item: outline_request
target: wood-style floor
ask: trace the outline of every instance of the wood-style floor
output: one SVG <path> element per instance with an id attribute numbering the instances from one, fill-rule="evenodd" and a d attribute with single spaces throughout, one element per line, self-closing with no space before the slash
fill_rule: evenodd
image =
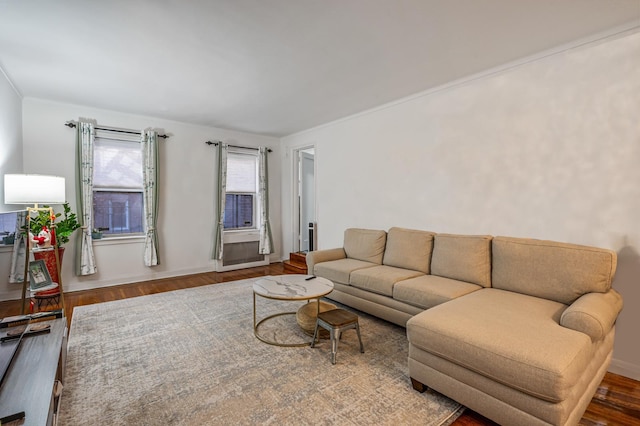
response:
<path id="1" fill-rule="evenodd" d="M 220 273 L 213 272 L 102 288 L 90 290 L 66 293 L 65 298 L 66 310 L 69 322 L 71 322 L 74 307 L 181 289 L 201 286 L 216 283 L 226 282 L 269 275 L 277 275 L 285 273 L 282 262 L 267 266 Z M 628 426 L 640 426 L 640 382 L 608 372 L 592 400 L 581 422 L 585 426 L 605 425 Z M 454 422 L 454 425 L 462 426 L 495 425 L 495 423 L 470 410 L 466 410 L 464 414 Z M 5 301 L 0 303 L 0 318 L 19 314 L 21 306 L 20 301 Z"/>

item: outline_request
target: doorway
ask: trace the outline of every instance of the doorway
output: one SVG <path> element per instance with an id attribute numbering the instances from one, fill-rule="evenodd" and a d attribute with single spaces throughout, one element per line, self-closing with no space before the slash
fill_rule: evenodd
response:
<path id="1" fill-rule="evenodd" d="M 315 187 L 315 171 L 316 167 L 315 158 L 315 147 L 306 147 L 296 151 L 296 167 L 294 167 L 295 178 L 294 181 L 297 187 L 295 191 L 296 197 L 294 216 L 295 228 L 294 251 L 299 252 L 306 252 L 311 251 L 317 248 L 316 204 Z"/>

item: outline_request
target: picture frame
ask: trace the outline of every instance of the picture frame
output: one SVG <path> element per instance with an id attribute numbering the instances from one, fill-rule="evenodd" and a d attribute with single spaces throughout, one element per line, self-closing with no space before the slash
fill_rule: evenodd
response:
<path id="1" fill-rule="evenodd" d="M 50 275 L 45 263 L 42 259 L 30 261 L 28 270 L 29 274 L 30 284 L 30 291 L 38 291 L 43 289 L 47 287 L 52 287 L 53 283 Z"/>

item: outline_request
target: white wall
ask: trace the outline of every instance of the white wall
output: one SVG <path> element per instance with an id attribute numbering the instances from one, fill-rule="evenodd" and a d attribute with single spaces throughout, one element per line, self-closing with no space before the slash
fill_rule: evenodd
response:
<path id="1" fill-rule="evenodd" d="M 76 290 L 214 270 L 214 262 L 211 258 L 215 200 L 213 195 L 216 177 L 214 148 L 205 144 L 206 140 L 222 140 L 228 143 L 246 146 L 270 146 L 274 151 L 269 158 L 270 178 L 271 220 L 276 252 L 271 255 L 272 260 L 281 260 L 280 181 L 279 140 L 274 138 L 116 112 L 26 98 L 23 102 L 23 129 L 24 173 L 58 174 L 66 178 L 66 196 L 76 212 L 75 170 L 75 130 L 64 126 L 64 122 L 82 117 L 96 119 L 99 125 L 134 129 L 155 128 L 162 129 L 172 136 L 167 140 L 160 139 L 160 203 L 158 227 L 161 265 L 151 268 L 143 266 L 143 240 L 132 240 L 122 243 L 104 240 L 93 242 L 99 273 L 86 277 L 76 277 L 74 273 L 75 237 L 67 246 L 63 267 L 66 291 Z M 6 284 L 6 280 L 0 280 L 0 299 L 19 298 L 17 285 Z M 0 264 L 9 263 L 9 253 L 0 253 Z"/>
<path id="2" fill-rule="evenodd" d="M 22 173 L 23 166 L 22 147 L 22 99 L 5 76 L 0 68 L 0 190 L 0 212 L 4 212 L 17 210 L 22 206 L 8 205 L 4 205 L 4 174 L 15 173 Z M 8 277 L 10 273 L 10 265 L 9 258 L 12 247 L 0 246 L 0 287 L 8 281 Z"/>
<path id="3" fill-rule="evenodd" d="M 316 146 L 319 249 L 341 246 L 345 227 L 386 229 L 397 226 L 441 232 L 529 237 L 598 246 L 612 249 L 619 253 L 618 272 L 613 286 L 624 296 L 625 307 L 619 318 L 612 370 L 640 380 L 640 345 L 636 328 L 640 321 L 640 183 L 640 33 L 636 32 L 561 52 L 423 94 L 283 139 L 283 224 L 291 223 L 291 149 L 312 144 Z M 284 227 L 284 252 L 289 250 L 294 235 L 290 227 Z"/>
<path id="4" fill-rule="evenodd" d="M 0 177 L 2 177 L 2 184 L 0 184 L 0 212 L 16 210 L 16 206 L 4 206 L 4 174 L 13 173 L 21 173 L 23 168 L 22 145 L 22 100 L 20 95 L 16 92 L 0 68 Z"/>

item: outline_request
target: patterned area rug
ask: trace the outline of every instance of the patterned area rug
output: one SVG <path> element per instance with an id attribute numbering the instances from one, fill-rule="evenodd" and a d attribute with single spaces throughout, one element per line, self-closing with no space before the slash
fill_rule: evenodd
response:
<path id="1" fill-rule="evenodd" d="M 283 348 L 260 342 L 253 334 L 252 280 L 244 280 L 74 308 L 69 340 L 66 374 L 58 425 L 153 425 L 326 424 L 330 425 L 393 424 L 448 425 L 465 409 L 450 399 L 431 391 L 420 394 L 411 388 L 407 366 L 408 346 L 404 329 L 359 312 L 365 354 L 360 353 L 355 330 L 347 330 L 339 344 L 336 366 L 330 363 L 330 341 L 322 340 L 315 347 Z M 262 334 L 282 342 L 310 338 L 300 332 L 292 314 L 267 321 L 260 330 Z M 295 311 L 303 302 L 281 302 L 257 297 L 258 319 L 277 312 Z"/>

